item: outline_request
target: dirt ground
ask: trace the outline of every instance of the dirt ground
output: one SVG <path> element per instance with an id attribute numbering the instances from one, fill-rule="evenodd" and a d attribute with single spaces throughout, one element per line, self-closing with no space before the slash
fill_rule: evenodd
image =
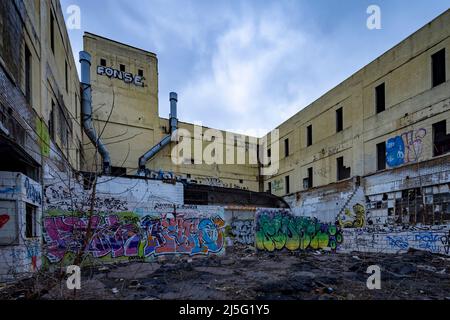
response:
<path id="1" fill-rule="evenodd" d="M 210 299 L 215 300 L 283 300 L 302 299 L 309 300 L 414 299 L 427 300 L 431 299 L 450 300 L 450 258 L 421 251 L 411 251 L 402 255 L 364 254 L 360 253 L 344 254 L 317 252 L 289 253 L 257 253 L 249 248 L 240 250 L 229 251 L 223 256 L 185 258 L 181 260 L 166 259 L 153 263 L 131 262 L 86 269 L 82 270 L 81 290 L 75 292 L 67 290 L 65 280 L 59 281 L 47 275 L 40 275 L 39 280 L 31 279 L 0 289 L 0 299 L 83 299 L 146 300 L 175 299 L 198 300 Z M 365 284 L 369 276 L 366 272 L 369 265 L 377 265 L 381 267 L 381 290 L 369 290 Z"/>

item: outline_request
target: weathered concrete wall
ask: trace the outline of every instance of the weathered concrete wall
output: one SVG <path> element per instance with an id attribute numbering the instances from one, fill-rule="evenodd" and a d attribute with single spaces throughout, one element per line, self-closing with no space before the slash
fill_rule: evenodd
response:
<path id="1" fill-rule="evenodd" d="M 40 225 L 42 210 L 42 186 L 21 173 L 5 172 L 0 172 L 0 278 L 0 282 L 12 281 L 37 271 L 41 265 L 41 229 Z M 27 205 L 29 210 L 33 208 L 33 215 L 31 223 L 34 230 L 31 234 L 27 234 L 27 223 L 26 219 Z"/>
<path id="2" fill-rule="evenodd" d="M 93 214 L 90 219 L 93 236 L 87 248 L 88 254 L 84 263 L 92 263 L 95 258 L 105 262 L 113 262 L 132 259 L 147 261 L 162 255 L 199 255 L 222 254 L 225 248 L 224 229 L 224 208 L 211 206 L 183 206 L 183 186 L 179 184 L 169 184 L 158 181 L 138 179 L 115 178 L 103 177 L 97 183 Z M 44 234 L 44 256 L 49 263 L 70 262 L 83 246 L 83 235 L 88 229 L 92 190 L 85 190 L 80 186 L 69 188 L 63 183 L 47 186 L 45 192 L 46 197 L 45 214 L 43 220 Z"/>

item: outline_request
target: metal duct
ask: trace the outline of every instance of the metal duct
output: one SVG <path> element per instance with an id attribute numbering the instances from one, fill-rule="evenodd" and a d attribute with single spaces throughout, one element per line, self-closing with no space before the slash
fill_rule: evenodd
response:
<path id="1" fill-rule="evenodd" d="M 111 162 L 109 153 L 103 143 L 97 135 L 92 121 L 92 94 L 90 74 L 91 60 L 91 56 L 88 52 L 82 51 L 79 54 L 81 69 L 81 94 L 82 98 L 81 102 L 82 114 L 82 123 L 84 130 L 86 134 L 97 149 L 101 156 L 103 160 L 103 173 L 108 174 L 110 173 L 110 168 Z"/>
<path id="2" fill-rule="evenodd" d="M 172 134 L 176 131 L 178 126 L 177 111 L 177 104 L 178 100 L 177 93 L 171 92 L 170 95 L 170 117 L 169 121 L 170 127 L 170 134 L 162 139 L 158 144 L 153 147 L 142 156 L 139 160 L 139 169 L 138 174 L 145 174 L 146 170 L 145 166 L 148 161 L 152 158 L 166 146 L 169 145 L 172 139 Z"/>

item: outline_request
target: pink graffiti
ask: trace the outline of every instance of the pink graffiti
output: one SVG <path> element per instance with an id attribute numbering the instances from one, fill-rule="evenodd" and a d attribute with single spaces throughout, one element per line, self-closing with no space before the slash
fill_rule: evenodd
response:
<path id="1" fill-rule="evenodd" d="M 223 232 L 224 222 L 220 217 L 214 218 L 198 218 L 186 219 L 181 216 L 174 218 L 168 218 L 164 216 L 160 219 L 145 217 L 141 219 L 140 224 L 132 222 L 130 223 L 122 221 L 117 215 L 110 215 L 106 217 L 93 216 L 91 221 L 93 236 L 88 247 L 88 252 L 96 258 L 108 256 L 112 258 L 141 256 L 146 257 L 152 255 L 156 256 L 167 254 L 187 254 L 191 255 L 200 254 L 217 253 L 223 248 L 224 240 Z M 44 239 L 46 243 L 46 255 L 50 261 L 54 263 L 62 260 L 67 252 L 78 253 L 83 247 L 84 239 L 87 229 L 88 219 L 75 217 L 50 217 L 44 219 Z M 139 252 L 141 245 L 143 249 Z"/>
<path id="2" fill-rule="evenodd" d="M 224 222 L 220 217 L 199 219 L 197 218 L 185 218 L 182 216 L 171 218 L 165 216 L 161 219 L 144 218 L 141 222 L 141 226 L 144 228 L 146 236 L 144 250 L 145 257 L 152 255 L 158 256 L 168 254 L 187 254 L 192 255 L 214 253 L 218 253 L 223 248 L 224 240 L 222 229 L 224 226 Z"/>
<path id="3" fill-rule="evenodd" d="M 423 145 L 423 140 L 427 133 L 426 129 L 422 128 L 421 129 L 413 130 L 403 133 L 402 136 L 405 145 L 405 149 L 404 162 L 406 163 L 418 161 L 422 153 Z"/>
<path id="4" fill-rule="evenodd" d="M 4 215 L 0 215 L 0 229 L 10 220 L 10 216 L 5 214 Z"/>

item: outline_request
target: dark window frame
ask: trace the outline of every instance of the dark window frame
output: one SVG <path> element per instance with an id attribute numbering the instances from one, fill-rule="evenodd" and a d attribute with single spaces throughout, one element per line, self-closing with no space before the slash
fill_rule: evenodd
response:
<path id="1" fill-rule="evenodd" d="M 25 61 L 25 94 L 26 100 L 30 106 L 32 103 L 32 91 L 33 93 L 32 86 L 32 82 L 33 84 L 32 77 L 32 65 L 33 67 L 32 60 L 32 55 L 30 50 L 26 43 L 25 46 L 25 51 L 24 55 Z"/>
<path id="2" fill-rule="evenodd" d="M 284 153 L 285 157 L 289 157 L 290 153 L 289 146 L 289 138 L 286 138 L 284 141 Z"/>
<path id="3" fill-rule="evenodd" d="M 337 181 L 341 181 L 350 178 L 351 174 L 351 168 L 349 167 L 345 167 L 344 161 L 344 157 L 343 156 L 341 157 L 336 158 L 336 165 L 337 177 Z"/>
<path id="4" fill-rule="evenodd" d="M 336 131 L 337 133 L 343 131 L 343 107 L 341 107 L 336 110 Z"/>
<path id="5" fill-rule="evenodd" d="M 288 174 L 286 177 L 285 175 L 285 188 L 286 194 L 290 194 L 290 178 Z"/>
<path id="6" fill-rule="evenodd" d="M 37 210 L 36 206 L 34 206 L 26 202 L 25 207 L 26 205 L 25 216 L 25 238 L 31 239 L 32 238 L 36 238 L 38 237 L 37 232 L 37 221 L 36 216 Z"/>
<path id="7" fill-rule="evenodd" d="M 50 43 L 51 49 L 54 55 L 55 51 L 55 17 L 53 12 L 50 8 Z"/>
<path id="8" fill-rule="evenodd" d="M 376 145 L 377 159 L 377 171 L 381 171 L 386 169 L 386 142 L 384 142 Z"/>
<path id="9" fill-rule="evenodd" d="M 307 147 L 311 146 L 313 143 L 313 129 L 312 124 L 308 126 L 307 127 Z"/>
<path id="10" fill-rule="evenodd" d="M 121 72 L 126 72 L 126 66 L 124 64 L 120 64 L 119 68 Z"/>
<path id="11" fill-rule="evenodd" d="M 100 66 L 106 67 L 107 66 L 107 62 L 105 58 L 101 58 L 100 61 Z"/>
<path id="12" fill-rule="evenodd" d="M 446 120 L 442 120 L 432 125 L 433 145 L 433 157 L 437 157 L 443 155 L 444 155 L 450 152 L 450 134 L 447 134 L 447 122 Z"/>
<path id="13" fill-rule="evenodd" d="M 443 48 L 435 53 L 431 56 L 432 72 L 432 86 L 433 88 L 438 86 L 441 84 L 446 82 L 446 52 L 445 48 Z"/>
<path id="14" fill-rule="evenodd" d="M 383 82 L 375 88 L 375 97 L 376 113 L 378 114 L 384 112 L 386 109 L 386 86 L 384 82 Z"/>

